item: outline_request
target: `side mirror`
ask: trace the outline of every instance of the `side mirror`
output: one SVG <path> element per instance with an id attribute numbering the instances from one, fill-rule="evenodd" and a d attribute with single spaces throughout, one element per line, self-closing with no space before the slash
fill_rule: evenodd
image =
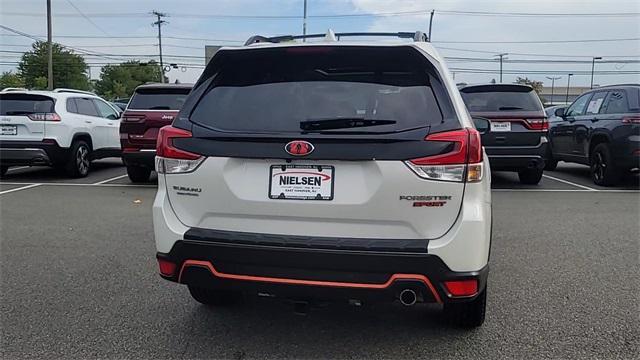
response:
<path id="1" fill-rule="evenodd" d="M 557 108 L 554 113 L 555 115 L 555 116 L 564 118 L 566 116 L 565 112 L 565 108 Z"/>
<path id="2" fill-rule="evenodd" d="M 473 117 L 474 124 L 476 129 L 481 133 L 479 134 L 483 134 L 489 131 L 490 127 L 490 122 L 488 119 L 481 117 Z"/>

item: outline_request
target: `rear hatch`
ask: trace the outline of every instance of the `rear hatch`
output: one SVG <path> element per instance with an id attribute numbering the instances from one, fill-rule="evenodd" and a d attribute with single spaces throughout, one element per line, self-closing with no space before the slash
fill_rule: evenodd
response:
<path id="1" fill-rule="evenodd" d="M 143 87 L 136 90 L 127 108 L 123 114 L 120 129 L 122 148 L 131 150 L 144 148 L 149 149 L 155 148 L 159 128 L 171 124 L 177 114 L 182 106 L 191 88 L 181 87 L 175 87 L 161 86 L 156 88 L 152 87 Z"/>
<path id="2" fill-rule="evenodd" d="M 427 135 L 461 128 L 440 76 L 431 64 L 415 49 L 408 46 L 379 47 L 331 46 L 309 46 L 220 51 L 211 62 L 193 91 L 174 127 L 183 134 L 171 140 L 175 148 L 206 157 L 194 172 L 164 175 L 171 205 L 181 222 L 191 227 L 244 232 L 351 238 L 415 239 L 436 238 L 446 233 L 457 219 L 464 192 L 464 182 L 429 180 L 422 178 L 405 161 L 451 152 L 457 149 L 455 142 L 424 140 Z"/>
<path id="3" fill-rule="evenodd" d="M 45 114 L 53 114 L 55 111 L 55 104 L 54 99 L 44 95 L 23 93 L 2 93 L 0 96 L 0 140 L 5 141 L 9 140 L 20 141 L 42 141 L 45 135 L 45 121 L 42 120 L 47 118 Z"/>
<path id="4" fill-rule="evenodd" d="M 471 86 L 461 89 L 461 94 L 466 105 L 472 116 L 485 117 L 491 121 L 491 131 L 482 135 L 482 146 L 537 146 L 548 129 L 548 125 L 543 107 L 536 93 L 531 87 L 519 85 L 496 84 L 492 85 Z"/>

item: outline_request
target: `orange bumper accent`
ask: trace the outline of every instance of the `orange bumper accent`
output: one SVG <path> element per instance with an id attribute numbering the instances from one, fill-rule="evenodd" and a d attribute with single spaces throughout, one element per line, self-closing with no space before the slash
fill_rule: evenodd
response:
<path id="1" fill-rule="evenodd" d="M 228 274 L 220 272 L 208 261 L 192 260 L 186 260 L 181 267 L 177 282 L 181 282 L 183 271 L 188 267 L 200 267 L 208 269 L 213 276 L 223 279 L 227 279 L 245 281 L 264 282 L 294 285 L 318 286 L 346 288 L 373 289 L 385 289 L 392 285 L 392 283 L 398 280 L 412 280 L 422 282 L 431 292 L 438 303 L 443 303 L 434 286 L 426 276 L 419 274 L 393 274 L 385 283 L 364 283 L 342 282 L 281 278 L 234 274 Z"/>

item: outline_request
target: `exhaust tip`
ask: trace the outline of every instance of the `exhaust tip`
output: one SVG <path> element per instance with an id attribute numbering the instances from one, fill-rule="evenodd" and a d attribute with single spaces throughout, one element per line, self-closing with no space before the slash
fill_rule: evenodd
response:
<path id="1" fill-rule="evenodd" d="M 405 289 L 400 292 L 399 299 L 402 304 L 406 306 L 410 306 L 414 305 L 417 301 L 417 295 L 415 291 L 411 289 Z"/>

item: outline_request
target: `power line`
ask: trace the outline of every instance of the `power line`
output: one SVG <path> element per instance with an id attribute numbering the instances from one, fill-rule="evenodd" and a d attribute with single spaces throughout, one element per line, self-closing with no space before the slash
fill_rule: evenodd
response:
<path id="1" fill-rule="evenodd" d="M 78 13 L 80 15 L 90 23 L 97 29 L 101 32 L 107 36 L 111 36 L 110 34 L 103 29 L 97 24 L 89 17 L 82 12 L 71 0 L 66 0 L 69 5 L 75 9 Z"/>

